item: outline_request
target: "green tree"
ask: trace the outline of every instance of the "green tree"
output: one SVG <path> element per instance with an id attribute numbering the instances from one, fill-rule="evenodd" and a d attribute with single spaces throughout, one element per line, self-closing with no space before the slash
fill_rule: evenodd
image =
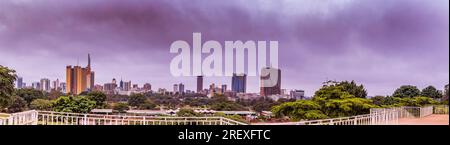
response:
<path id="1" fill-rule="evenodd" d="M 157 105 L 150 100 L 146 99 L 144 103 L 140 104 L 139 109 L 154 109 Z"/>
<path id="2" fill-rule="evenodd" d="M 449 84 L 447 84 L 446 86 L 445 84 L 444 91 L 444 97 L 447 97 L 448 99 L 449 95 Z"/>
<path id="3" fill-rule="evenodd" d="M 88 97 L 80 96 L 75 97 L 71 96 L 67 97 L 68 96 L 61 96 L 53 102 L 52 107 L 53 105 L 53 110 L 59 112 L 65 112 L 84 113 L 88 113 L 96 106 L 95 101 L 93 101 L 87 98 Z"/>
<path id="4" fill-rule="evenodd" d="M 117 102 L 119 103 L 115 103 L 113 106 L 113 110 L 115 110 L 120 113 L 126 113 L 127 110 L 129 110 L 129 107 L 127 103 L 121 102 Z"/>
<path id="5" fill-rule="evenodd" d="M 304 119 L 321 119 L 328 118 L 328 116 L 324 114 L 321 110 L 321 106 L 316 102 L 309 100 L 297 100 L 299 101 L 285 103 L 272 107 L 272 113 L 277 117 L 282 117 L 287 116 L 291 118 L 292 120 L 297 121 Z"/>
<path id="6" fill-rule="evenodd" d="M 235 111 L 248 110 L 243 106 L 235 102 L 228 100 L 224 95 L 220 94 L 215 94 L 217 95 L 213 96 L 210 102 L 211 109 L 219 111 Z"/>
<path id="7" fill-rule="evenodd" d="M 429 86 L 425 88 L 424 88 L 421 93 L 421 97 L 422 96 L 433 98 L 442 98 L 443 94 L 442 96 L 442 93 L 433 86 Z"/>
<path id="8" fill-rule="evenodd" d="M 107 96 L 102 92 L 98 91 L 92 91 L 94 92 L 89 92 L 87 95 L 88 99 L 92 100 L 96 102 L 96 106 L 94 107 L 98 108 L 102 108 L 106 107 L 106 100 Z"/>
<path id="9" fill-rule="evenodd" d="M 146 99 L 144 95 L 142 94 L 132 94 L 128 99 L 128 105 L 133 106 L 139 106 L 144 103 L 145 103 Z"/>
<path id="10" fill-rule="evenodd" d="M 438 102 L 429 97 L 417 96 L 419 97 L 407 98 L 403 98 L 401 104 L 403 106 L 413 106 L 418 107 L 428 105 L 438 104 L 436 103 Z"/>
<path id="11" fill-rule="evenodd" d="M 352 97 L 354 98 L 336 99 L 331 99 L 326 101 L 323 106 L 322 111 L 330 117 L 342 117 L 366 114 L 370 113 L 370 108 L 376 108 L 377 106 L 372 104 L 372 100 L 363 98 L 358 98 Z"/>
<path id="12" fill-rule="evenodd" d="M 362 84 L 361 85 L 357 85 L 353 80 L 351 82 L 345 81 L 341 82 L 336 85 L 341 86 L 342 86 L 344 91 L 345 91 L 354 96 L 358 98 L 366 98 L 367 94 L 367 92 Z"/>
<path id="13" fill-rule="evenodd" d="M 8 112 L 11 113 L 21 112 L 27 109 L 27 102 L 22 98 L 17 96 L 13 96 L 12 99 L 11 105 L 8 108 Z"/>
<path id="14" fill-rule="evenodd" d="M 378 106 L 383 105 L 383 100 L 384 102 L 385 98 L 384 96 L 377 96 L 370 98 L 372 101 L 374 105 L 380 105 Z"/>
<path id="15" fill-rule="evenodd" d="M 442 101 L 443 104 L 447 104 L 448 106 L 449 100 L 448 102 L 449 94 L 449 85 L 447 85 L 449 84 L 445 85 L 444 90 L 444 96 L 441 101 Z"/>
<path id="16" fill-rule="evenodd" d="M 0 66 L 0 111 L 2 110 L 10 104 L 13 98 L 12 97 L 12 96 L 14 92 L 14 82 L 16 79 L 16 77 L 15 70 L 10 69 L 1 65 Z"/>
<path id="17" fill-rule="evenodd" d="M 29 106 L 31 102 L 36 99 L 44 99 L 45 97 L 43 92 L 42 91 L 30 88 L 24 88 L 22 89 L 18 89 L 16 90 L 16 94 L 21 97 L 26 101 Z"/>
<path id="18" fill-rule="evenodd" d="M 393 97 L 406 98 L 410 98 L 415 97 L 420 95 L 420 91 L 416 86 L 408 85 L 404 85 L 399 88 L 395 90 L 394 94 L 392 95 Z"/>
<path id="19" fill-rule="evenodd" d="M 52 101 L 44 99 L 35 99 L 37 100 L 33 100 L 30 104 L 30 107 L 31 109 L 40 110 L 46 111 L 51 110 L 52 106 Z"/>
<path id="20" fill-rule="evenodd" d="M 177 116 L 182 117 L 195 117 L 200 116 L 202 115 L 198 113 L 191 109 L 183 108 L 184 109 L 180 109 L 176 114 Z"/>

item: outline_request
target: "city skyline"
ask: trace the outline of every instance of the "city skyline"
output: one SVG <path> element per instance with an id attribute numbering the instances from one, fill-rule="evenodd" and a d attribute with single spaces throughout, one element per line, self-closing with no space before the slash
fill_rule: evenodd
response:
<path id="1" fill-rule="evenodd" d="M 169 64 L 174 55 L 169 53 L 169 45 L 176 40 L 191 40 L 192 32 L 201 32 L 203 41 L 212 40 L 275 40 L 279 41 L 279 64 L 282 71 L 282 89 L 304 89 L 307 96 L 312 96 L 325 80 L 353 80 L 365 86 L 370 96 L 392 94 L 394 90 L 402 85 L 415 85 L 421 88 L 432 85 L 441 90 L 449 83 L 448 0 L 426 1 L 414 0 L 382 1 L 294 1 L 290 0 L 266 2 L 235 1 L 219 2 L 180 1 L 174 2 L 113 1 L 96 0 L 81 2 L 43 0 L 39 2 L 31 1 L 16 1 L 6 0 L 0 2 L 3 7 L 0 11 L 0 64 L 14 69 L 28 86 L 42 78 L 65 80 L 64 66 L 76 64 L 79 59 L 81 67 L 88 63 L 83 59 L 88 52 L 93 56 L 92 65 L 95 70 L 95 84 L 102 84 L 110 82 L 112 78 L 130 80 L 142 87 L 143 83 L 150 83 L 153 89 L 162 88 L 171 89 L 175 83 L 183 83 L 186 90 L 196 90 L 196 77 L 171 77 L 169 69 Z M 204 90 L 210 84 L 226 84 L 231 87 L 231 77 L 203 77 Z M 259 93 L 259 77 L 247 77 L 247 92 Z"/>

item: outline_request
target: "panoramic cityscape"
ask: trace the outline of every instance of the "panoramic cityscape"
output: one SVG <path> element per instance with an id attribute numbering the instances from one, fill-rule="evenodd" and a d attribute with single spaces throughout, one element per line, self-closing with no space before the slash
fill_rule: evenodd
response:
<path id="1" fill-rule="evenodd" d="M 449 0 L 426 1 L 416 0 L 345 0 L 339 1 L 291 0 L 269 1 L 185 1 L 181 0 L 167 1 L 157 0 L 147 1 L 131 0 L 56 1 L 50 0 L 28 1 L 2 0 L 0 4 L 0 125 L 449 125 L 448 108 L 449 86 Z"/>

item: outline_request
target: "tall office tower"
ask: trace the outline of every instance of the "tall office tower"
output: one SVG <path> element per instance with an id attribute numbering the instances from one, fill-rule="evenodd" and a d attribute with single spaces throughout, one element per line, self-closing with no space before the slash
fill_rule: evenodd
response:
<path id="1" fill-rule="evenodd" d="M 197 93 L 201 92 L 203 89 L 203 76 L 197 76 Z"/>
<path id="2" fill-rule="evenodd" d="M 46 78 L 44 78 L 40 80 L 40 90 L 48 92 L 50 91 L 50 80 Z"/>
<path id="3" fill-rule="evenodd" d="M 212 83 L 209 88 L 210 97 L 214 96 L 215 92 L 216 93 L 215 85 L 216 84 Z"/>
<path id="4" fill-rule="evenodd" d="M 87 67 L 84 68 L 80 66 L 73 66 L 75 67 L 70 66 L 70 65 L 66 67 L 66 92 L 69 94 L 73 94 L 77 95 L 84 91 L 89 91 L 93 88 L 94 84 L 95 76 L 94 78 L 95 73 L 91 70 L 91 61 L 90 54 L 88 54 L 88 63 Z"/>
<path id="5" fill-rule="evenodd" d="M 60 84 L 60 92 L 61 92 L 65 93 L 66 91 L 66 83 L 62 82 Z"/>
<path id="6" fill-rule="evenodd" d="M 233 74 L 232 79 L 232 91 L 239 93 L 245 93 L 246 91 L 246 74 L 238 74 L 240 75 Z"/>
<path id="7" fill-rule="evenodd" d="M 147 83 L 146 82 L 143 86 L 143 90 L 146 92 L 151 91 L 151 84 Z"/>
<path id="8" fill-rule="evenodd" d="M 122 77 L 119 84 L 119 87 L 122 91 L 124 87 L 124 83 L 122 79 Z"/>
<path id="9" fill-rule="evenodd" d="M 261 84 L 260 89 L 260 95 L 263 96 L 280 95 L 281 93 L 281 70 L 279 69 L 267 67 L 261 70 L 261 74 L 260 81 Z"/>
<path id="10" fill-rule="evenodd" d="M 23 78 L 21 77 L 17 77 L 17 78 L 16 82 L 17 80 L 16 88 L 20 89 L 24 87 L 23 82 Z"/>
<path id="11" fill-rule="evenodd" d="M 52 81 L 52 89 L 55 90 L 60 90 L 60 86 L 59 79 L 58 79 L 54 81 Z"/>
<path id="12" fill-rule="evenodd" d="M 174 93 L 179 93 L 179 92 L 178 88 L 179 90 L 178 84 L 174 84 L 173 89 L 173 93 L 176 94 Z"/>
<path id="13" fill-rule="evenodd" d="M 227 91 L 227 85 L 225 84 L 224 83 L 221 87 L 221 92 L 224 93 Z"/>
<path id="14" fill-rule="evenodd" d="M 178 90 L 180 94 L 184 93 L 184 84 L 181 83 L 178 85 L 179 89 Z"/>
<path id="15" fill-rule="evenodd" d="M 41 89 L 40 84 L 39 82 L 33 82 L 32 84 L 32 88 L 36 90 L 40 90 Z"/>
<path id="16" fill-rule="evenodd" d="M 123 85 L 124 89 L 123 87 L 123 91 L 131 91 L 132 86 L 131 81 L 127 81 L 129 82 L 124 82 Z"/>

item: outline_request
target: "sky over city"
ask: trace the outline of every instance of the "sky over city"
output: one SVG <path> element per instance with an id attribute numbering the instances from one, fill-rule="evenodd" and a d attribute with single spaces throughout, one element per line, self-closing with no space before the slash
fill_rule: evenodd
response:
<path id="1" fill-rule="evenodd" d="M 171 43 L 177 40 L 184 40 L 192 44 L 192 33 L 197 32 L 202 33 L 202 41 L 215 40 L 219 42 L 240 40 L 265 41 L 279 41 L 279 66 L 282 72 L 282 88 L 306 90 L 306 96 L 311 96 L 327 80 L 353 80 L 364 85 L 370 95 L 389 95 L 401 85 L 416 85 L 421 89 L 429 85 L 433 85 L 442 90 L 445 84 L 449 84 L 449 0 L 443 0 L 272 0 L 228 0 L 220 1 L 198 0 L 77 0 L 0 0 L 0 64 L 15 69 L 28 85 L 43 78 L 65 80 L 65 65 L 87 65 L 87 54 L 90 53 L 92 58 L 92 68 L 96 73 L 96 84 L 110 83 L 113 78 L 139 84 L 151 83 L 153 90 L 160 88 L 172 89 L 174 83 L 185 83 L 186 89 L 195 90 L 195 77 L 173 77 L 170 72 L 169 63 L 177 54 L 168 53 Z M 204 88 L 211 83 L 231 85 L 231 77 L 205 77 Z M 248 77 L 247 92 L 259 92 L 259 84 L 258 77 Z"/>

